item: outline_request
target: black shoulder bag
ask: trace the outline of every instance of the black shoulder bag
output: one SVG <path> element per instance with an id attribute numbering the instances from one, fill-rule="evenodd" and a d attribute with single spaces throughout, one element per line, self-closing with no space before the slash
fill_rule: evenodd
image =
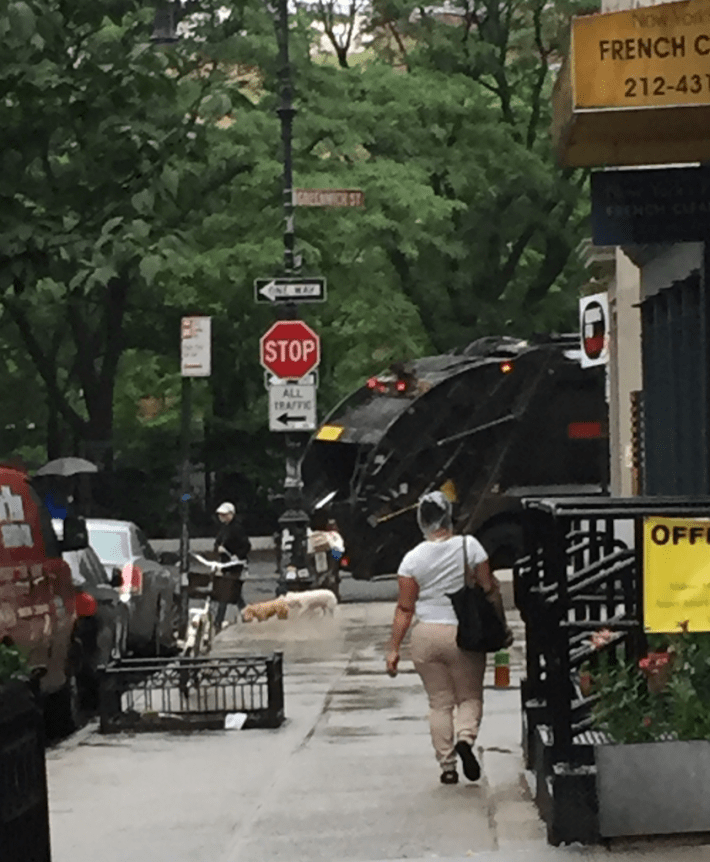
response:
<path id="1" fill-rule="evenodd" d="M 459 648 L 467 651 L 488 653 L 498 651 L 505 646 L 507 638 L 506 624 L 499 616 L 493 605 L 488 599 L 483 589 L 475 580 L 475 574 L 468 562 L 466 547 L 466 536 L 462 537 L 464 569 L 464 586 L 455 593 L 446 595 L 451 601 L 458 619 L 457 644 Z"/>

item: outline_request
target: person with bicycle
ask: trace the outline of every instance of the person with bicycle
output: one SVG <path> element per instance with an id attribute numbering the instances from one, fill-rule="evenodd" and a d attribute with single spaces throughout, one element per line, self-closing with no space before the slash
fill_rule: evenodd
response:
<path id="1" fill-rule="evenodd" d="M 236 516 L 236 509 L 233 503 L 225 501 L 216 510 L 216 514 L 221 524 L 215 540 L 214 551 L 219 554 L 220 562 L 227 563 L 236 559 L 246 562 L 252 546 L 240 519 Z M 215 622 L 216 632 L 221 629 L 226 614 L 227 602 L 219 602 Z M 240 615 L 246 604 L 242 595 L 242 582 L 240 578 L 237 606 Z M 230 569 L 224 569 L 225 574 L 229 573 Z"/>

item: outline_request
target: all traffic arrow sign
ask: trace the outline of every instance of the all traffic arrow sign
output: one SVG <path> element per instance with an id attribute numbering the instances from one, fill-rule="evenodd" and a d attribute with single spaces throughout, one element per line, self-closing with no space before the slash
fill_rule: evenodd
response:
<path id="1" fill-rule="evenodd" d="M 308 419 L 307 415 L 297 416 L 292 416 L 287 413 L 284 413 L 274 419 L 276 422 L 288 425 L 290 423 L 304 424 Z"/>
<path id="2" fill-rule="evenodd" d="M 316 386 L 312 385 L 281 381 L 269 387 L 269 426 L 271 431 L 313 431 L 317 426 L 316 401 Z"/>
<path id="3" fill-rule="evenodd" d="M 326 278 L 315 277 L 317 278 L 291 278 L 255 279 L 254 284 L 254 296 L 256 302 L 265 303 L 292 302 L 318 302 L 326 300 Z"/>

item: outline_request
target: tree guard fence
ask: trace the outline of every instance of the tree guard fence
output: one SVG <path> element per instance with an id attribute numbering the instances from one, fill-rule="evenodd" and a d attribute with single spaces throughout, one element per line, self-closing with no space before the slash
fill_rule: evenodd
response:
<path id="1" fill-rule="evenodd" d="M 647 653 L 643 621 L 643 520 L 650 516 L 700 518 L 710 516 L 710 498 L 637 497 L 633 498 L 567 498 L 525 499 L 524 554 L 514 566 L 514 596 L 526 628 L 526 673 L 521 685 L 524 763 L 534 774 L 534 795 L 552 844 L 572 842 L 593 843 L 600 841 L 596 777 L 595 746 L 610 740 L 592 726 L 591 710 L 596 698 L 580 689 L 578 670 L 584 662 L 598 668 L 603 652 L 607 661 L 614 663 L 618 649 L 626 659 L 637 660 Z M 593 632 L 607 628 L 615 636 L 607 645 L 595 650 L 589 643 Z"/>
<path id="2" fill-rule="evenodd" d="M 237 726 L 247 729 L 257 727 L 276 728 L 284 722 L 283 656 L 280 651 L 268 656 L 194 657 L 126 659 L 102 669 L 100 691 L 100 731 L 106 733 L 125 731 L 225 729 L 231 717 L 237 719 Z"/>

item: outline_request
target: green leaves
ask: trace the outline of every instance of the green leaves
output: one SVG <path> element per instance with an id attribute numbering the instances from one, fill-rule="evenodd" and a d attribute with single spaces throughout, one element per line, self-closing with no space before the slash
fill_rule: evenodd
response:
<path id="1" fill-rule="evenodd" d="M 158 255 L 148 255 L 139 262 L 139 272 L 148 285 L 151 285 L 163 267 L 164 262 L 162 257 Z"/>
<path id="2" fill-rule="evenodd" d="M 14 679 L 25 679 L 29 677 L 29 666 L 27 658 L 17 647 L 0 643 L 0 686 Z"/>
<path id="3" fill-rule="evenodd" d="M 142 215 L 150 215 L 154 207 L 155 201 L 155 195 L 153 191 L 149 189 L 143 189 L 131 197 L 131 203 L 136 211 L 138 213 Z"/>
<path id="4" fill-rule="evenodd" d="M 593 711 L 593 716 L 597 727 L 607 732 L 615 742 L 623 743 L 653 741 L 669 735 L 679 740 L 710 739 L 710 665 L 710 637 L 706 633 L 675 636 L 649 636 L 649 651 L 672 649 L 676 651 L 668 683 L 660 693 L 651 693 L 645 678 L 636 665 L 618 655 L 618 663 L 607 666 L 595 677 L 594 687 L 599 697 Z"/>
<path id="5" fill-rule="evenodd" d="M 31 7 L 23 0 L 17 0 L 17 2 L 11 3 L 8 8 L 9 35 L 23 41 L 29 41 L 31 37 L 35 34 L 36 26 L 36 17 Z"/>

